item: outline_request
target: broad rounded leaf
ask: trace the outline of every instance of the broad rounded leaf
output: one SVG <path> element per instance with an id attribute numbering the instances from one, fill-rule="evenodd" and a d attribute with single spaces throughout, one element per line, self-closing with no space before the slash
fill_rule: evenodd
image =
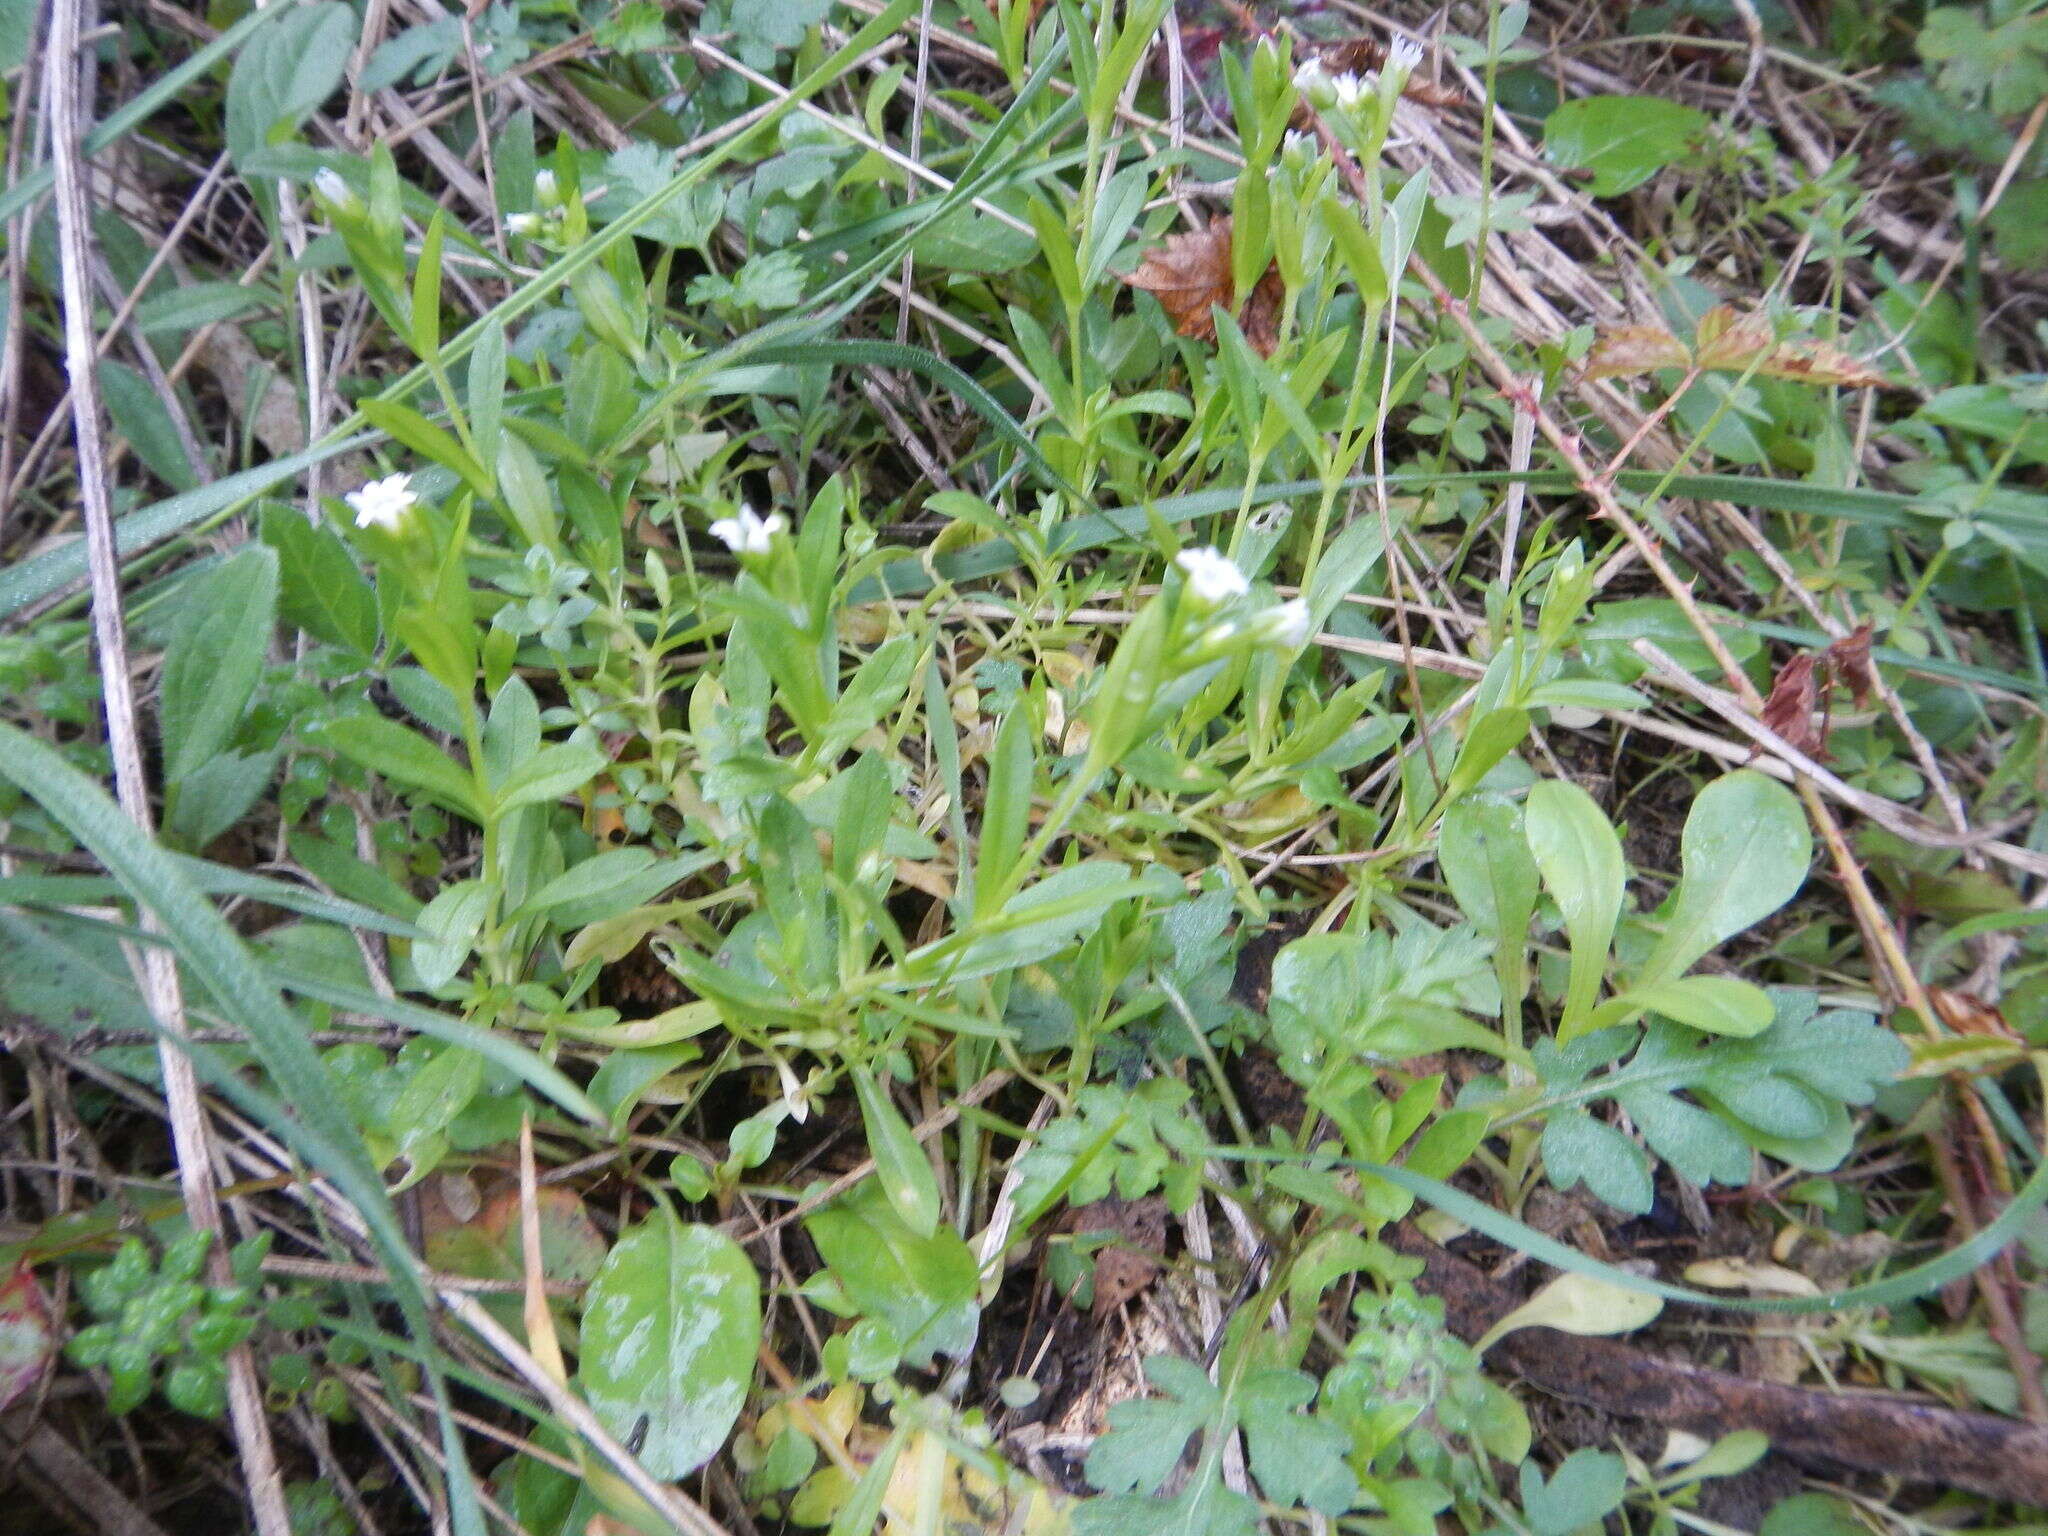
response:
<path id="1" fill-rule="evenodd" d="M 1564 168 L 1591 171 L 1590 191 L 1600 197 L 1615 196 L 1639 186 L 1659 170 L 1683 157 L 1710 125 L 1707 116 L 1694 108 L 1653 97 L 1597 96 L 1565 102 L 1552 112 L 1545 122 L 1544 147 L 1549 157 Z"/>
<path id="2" fill-rule="evenodd" d="M 759 1280 L 753 1265 L 736 1244 L 713 1228 L 683 1225 L 666 1211 L 622 1234 L 585 1295 L 580 1378 L 586 1395 L 607 1429 L 621 1440 L 633 1436 L 643 1416 L 646 1422 L 639 1458 L 651 1473 L 662 1480 L 681 1479 L 715 1455 L 738 1418 L 752 1376 L 761 1327 Z"/>
<path id="3" fill-rule="evenodd" d="M 1681 840 L 1681 880 L 1665 930 L 1639 980 L 1646 986 L 1677 977 L 1711 949 L 1764 919 L 1791 899 L 1805 881 L 1813 849 L 1805 814 L 1790 790 L 1753 769 L 1727 773 L 1699 793 L 1688 816 Z"/>

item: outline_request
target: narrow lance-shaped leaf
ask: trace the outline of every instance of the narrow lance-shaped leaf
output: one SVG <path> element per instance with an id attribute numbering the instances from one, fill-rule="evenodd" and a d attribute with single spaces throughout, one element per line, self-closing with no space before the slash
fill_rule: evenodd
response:
<path id="1" fill-rule="evenodd" d="M 1582 788 L 1552 779 L 1530 789 L 1525 810 L 1526 835 L 1532 856 L 1564 920 L 1571 951 L 1566 1003 L 1558 1035 L 1561 1044 L 1583 1030 L 1597 999 L 1622 901 L 1626 868 L 1619 839 L 1603 812 Z"/>
<path id="2" fill-rule="evenodd" d="M 940 1192 L 930 1163 L 907 1123 L 891 1101 L 886 1088 L 867 1068 L 853 1068 L 852 1075 L 877 1176 L 894 1211 L 919 1238 L 930 1238 L 937 1229 L 940 1213 Z"/>

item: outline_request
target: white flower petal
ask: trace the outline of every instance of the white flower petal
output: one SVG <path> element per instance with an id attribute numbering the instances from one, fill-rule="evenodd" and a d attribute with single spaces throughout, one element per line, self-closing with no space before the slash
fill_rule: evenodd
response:
<path id="1" fill-rule="evenodd" d="M 1307 602 L 1296 597 L 1260 614 L 1254 624 L 1258 642 L 1287 650 L 1295 650 L 1308 642 L 1312 632 L 1312 618 Z"/>
<path id="2" fill-rule="evenodd" d="M 1407 38 L 1400 38 L 1393 41 L 1388 51 L 1386 67 L 1389 72 L 1409 73 L 1419 66 L 1423 58 L 1423 48 L 1417 43 Z"/>
<path id="3" fill-rule="evenodd" d="M 408 475 L 400 473 L 364 484 L 360 490 L 346 494 L 344 499 L 354 512 L 356 525 L 361 528 L 376 527 L 394 531 L 402 525 L 410 508 L 417 503 L 418 497 L 410 488 Z"/>
<path id="4" fill-rule="evenodd" d="M 1201 603 L 1212 608 L 1249 592 L 1249 581 L 1230 559 L 1211 546 L 1181 550 L 1174 561 L 1186 574 L 1188 591 Z"/>
<path id="5" fill-rule="evenodd" d="M 781 514 L 772 514 L 764 518 L 743 504 L 734 517 L 717 520 L 708 530 L 735 554 L 743 556 L 765 556 L 771 550 L 773 537 L 788 526 Z"/>

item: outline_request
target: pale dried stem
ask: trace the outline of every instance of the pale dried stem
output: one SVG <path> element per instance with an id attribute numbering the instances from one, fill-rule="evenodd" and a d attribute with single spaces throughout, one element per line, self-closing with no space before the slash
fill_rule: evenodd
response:
<path id="1" fill-rule="evenodd" d="M 151 836 L 153 827 L 128 661 L 101 420 L 90 290 L 91 232 L 81 145 L 91 113 L 86 94 L 94 68 L 80 58 L 81 0 L 54 0 L 43 100 L 51 131 L 66 358 L 72 386 L 72 416 L 86 529 L 93 620 L 118 800 L 141 835 Z M 192 1061 L 181 1041 L 186 1025 L 180 979 L 169 947 L 154 943 L 144 947 L 143 1000 L 166 1035 L 158 1050 L 182 1194 L 191 1224 L 216 1236 L 209 1267 L 217 1283 L 229 1281 L 221 1215 L 213 1179 L 211 1147 Z M 260 1536 L 290 1536 L 290 1522 L 251 1350 L 243 1343 L 225 1358 L 230 1414 L 251 1506 Z M 156 913 L 138 901 L 144 932 L 159 931 Z"/>

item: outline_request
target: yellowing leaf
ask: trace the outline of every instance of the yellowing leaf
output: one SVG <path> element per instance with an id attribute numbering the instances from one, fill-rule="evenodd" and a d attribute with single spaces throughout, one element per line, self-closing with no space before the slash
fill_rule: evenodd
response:
<path id="1" fill-rule="evenodd" d="M 1481 1353 L 1502 1336 L 1524 1328 L 1542 1326 L 1577 1335 L 1589 1336 L 1625 1333 L 1647 1325 L 1661 1313 L 1662 1299 L 1587 1274 L 1567 1273 L 1557 1277 L 1519 1307 L 1497 1321 L 1473 1347 Z"/>
<path id="2" fill-rule="evenodd" d="M 1809 1277 L 1782 1266 L 1739 1258 L 1720 1258 L 1696 1262 L 1686 1269 L 1685 1277 L 1689 1283 L 1721 1289 L 1746 1289 L 1772 1295 L 1809 1297 L 1821 1294 L 1819 1286 Z"/>
<path id="3" fill-rule="evenodd" d="M 1589 380 L 1636 376 L 1663 368 L 1682 368 L 1690 365 L 1691 357 L 1687 346 L 1664 327 L 1652 325 L 1627 325 L 1604 330 L 1585 359 L 1584 377 Z"/>

